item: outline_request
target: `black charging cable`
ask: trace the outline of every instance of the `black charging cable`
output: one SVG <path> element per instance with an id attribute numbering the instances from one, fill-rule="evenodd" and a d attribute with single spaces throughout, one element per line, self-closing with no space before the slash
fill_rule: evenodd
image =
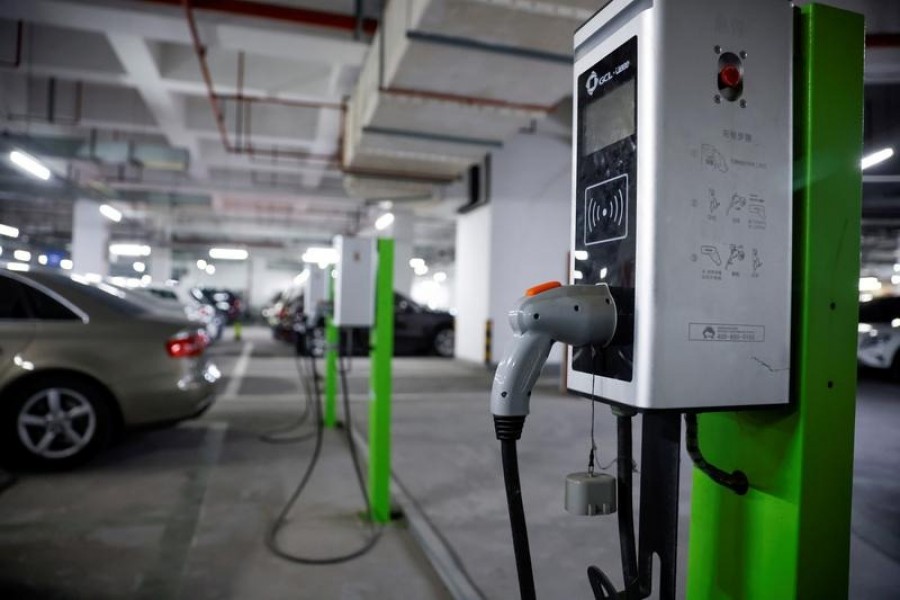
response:
<path id="1" fill-rule="evenodd" d="M 343 366 L 339 369 L 341 380 L 345 418 L 345 430 L 352 460 L 361 492 L 365 502 L 367 521 L 371 524 L 372 531 L 365 543 L 358 549 L 345 554 L 328 557 L 309 557 L 285 551 L 278 543 L 278 534 L 284 525 L 289 514 L 307 486 L 310 480 L 321 454 L 324 435 L 324 425 L 321 404 L 321 387 L 315 357 L 309 350 L 307 354 L 311 364 L 315 394 L 313 405 L 316 426 L 315 435 L 315 444 L 310 462 L 299 483 L 269 529 L 265 538 L 266 545 L 272 553 L 290 562 L 309 565 L 332 565 L 350 561 L 367 553 L 376 545 L 383 531 L 382 527 L 376 524 L 372 518 L 372 510 L 362 473 L 355 442 L 352 436 L 350 404 L 346 376 Z"/>
<path id="2" fill-rule="evenodd" d="M 746 474 L 739 470 L 728 473 L 708 462 L 704 457 L 700 449 L 698 438 L 698 421 L 696 413 L 685 413 L 684 418 L 686 429 L 686 445 L 688 453 L 695 466 L 716 483 L 730 489 L 739 495 L 745 495 L 749 489 L 749 482 Z"/>
<path id="3" fill-rule="evenodd" d="M 520 439 L 525 420 L 525 416 L 494 416 L 495 432 L 501 443 L 501 458 L 517 571 L 521 600 L 536 600 L 536 593 L 522 497 L 517 455 L 517 441 Z"/>
<path id="4" fill-rule="evenodd" d="M 303 395 L 305 400 L 303 410 L 298 418 L 288 425 L 269 430 L 259 435 L 258 439 L 267 443 L 277 444 L 292 443 L 309 440 L 315 438 L 315 431 L 302 434 L 287 435 L 306 424 L 312 412 L 311 408 L 313 401 L 312 378 L 304 372 L 303 363 L 304 356 L 298 351 L 295 355 L 295 364 L 303 391 Z"/>

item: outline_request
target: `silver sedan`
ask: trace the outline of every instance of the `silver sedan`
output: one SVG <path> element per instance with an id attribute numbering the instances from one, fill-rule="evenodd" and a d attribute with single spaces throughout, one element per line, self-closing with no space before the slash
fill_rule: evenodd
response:
<path id="1" fill-rule="evenodd" d="M 182 420 L 203 413 L 214 400 L 219 371 L 206 357 L 207 334 L 189 321 L 154 311 L 116 287 L 78 277 L 49 273 L 15 273 L 0 270 L 0 457 L 8 462 L 63 468 L 79 464 L 101 450 L 116 433 L 134 426 Z"/>

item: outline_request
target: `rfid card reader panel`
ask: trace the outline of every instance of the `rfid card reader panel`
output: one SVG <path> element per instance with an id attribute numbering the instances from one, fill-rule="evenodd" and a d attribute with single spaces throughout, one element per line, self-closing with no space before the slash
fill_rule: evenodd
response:
<path id="1" fill-rule="evenodd" d="M 789 402 L 792 202 L 792 8 L 782 0 L 612 0 L 575 33 L 572 241 L 571 284 L 609 284 L 620 313 L 616 337 L 606 348 L 574 348 L 568 364 L 568 387 L 574 392 L 641 409 L 704 409 L 782 404 Z"/>

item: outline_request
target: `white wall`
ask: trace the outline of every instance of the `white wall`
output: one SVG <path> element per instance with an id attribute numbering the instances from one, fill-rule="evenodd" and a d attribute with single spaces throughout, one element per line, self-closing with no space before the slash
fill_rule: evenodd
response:
<path id="1" fill-rule="evenodd" d="M 457 358 L 477 362 L 484 362 L 485 323 L 489 316 L 490 275 L 492 271 L 491 258 L 491 239 L 492 209 L 489 205 L 460 216 L 457 221 L 456 234 L 455 304 L 457 312 L 455 329 L 456 333 L 455 352 Z"/>
<path id="2" fill-rule="evenodd" d="M 492 355 L 494 363 L 501 360 L 513 336 L 507 320 L 507 312 L 529 287 L 550 280 L 557 280 L 565 284 L 567 275 L 566 258 L 569 247 L 571 198 L 571 145 L 556 136 L 521 134 L 504 144 L 503 149 L 493 154 L 491 205 L 492 212 L 490 257 L 491 269 L 491 288 L 489 314 L 493 320 Z M 561 347 L 556 345 L 548 362 L 557 363 L 561 360 Z M 462 248 L 458 243 L 457 252 Z"/>

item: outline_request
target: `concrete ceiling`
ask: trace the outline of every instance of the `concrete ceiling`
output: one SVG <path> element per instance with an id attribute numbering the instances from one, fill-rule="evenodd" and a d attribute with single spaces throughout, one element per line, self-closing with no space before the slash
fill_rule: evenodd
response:
<path id="1" fill-rule="evenodd" d="M 391 185 L 388 177 L 373 182 L 358 174 L 348 178 L 340 167 L 342 113 L 338 106 L 357 89 L 382 2 L 363 0 L 360 38 L 349 27 L 298 22 L 302 11 L 319 11 L 343 22 L 354 21 L 355 0 L 266 0 L 226 3 L 259 9 L 265 16 L 227 13 L 208 0 L 192 0 L 197 32 L 232 151 L 223 145 L 185 11 L 178 0 L 3 0 L 0 4 L 0 117 L 4 149 L 18 144 L 46 159 L 65 182 L 43 187 L 0 165 L 0 219 L 18 219 L 28 234 L 65 237 L 67 202 L 88 190 L 99 197 L 114 198 L 132 219 L 128 226 L 147 237 L 170 236 L 186 244 L 205 240 L 291 247 L 328 240 L 331 235 L 366 227 L 377 212 L 377 203 L 364 201 L 397 193 L 417 200 L 409 204 L 424 216 L 415 233 L 423 252 L 446 253 L 452 246 L 455 187 L 434 191 L 433 182 L 409 180 Z M 376 85 L 355 140 L 370 168 L 392 170 L 404 163 L 409 170 L 438 169 L 451 179 L 543 112 L 527 109 L 526 103 L 551 105 L 565 95 L 568 68 L 543 59 L 568 53 L 571 31 L 603 2 L 596 0 L 403 0 L 411 15 L 398 33 L 407 50 L 389 60 L 387 85 L 450 95 L 471 94 L 499 100 L 512 89 L 521 104 L 515 107 L 476 107 L 449 100 L 381 93 Z M 900 3 L 883 0 L 832 0 L 834 4 L 866 13 L 868 34 L 882 36 L 867 51 L 867 147 L 897 143 L 896 101 L 900 98 Z M 900 218 L 894 184 L 900 173 L 900 157 L 872 172 L 867 188 L 867 220 Z M 873 248 L 897 241 L 880 227 L 872 227 Z M 539 87 L 529 83 L 535 56 L 546 73 Z M 244 96 L 279 100 L 239 104 L 233 97 L 240 91 Z M 480 43 L 504 50 L 470 58 Z M 14 64 L 20 23 L 23 32 L 19 65 Z M 520 61 L 503 52 L 511 48 L 527 51 Z M 408 136 L 421 131 L 431 137 Z M 49 219 L 55 209 L 62 217 Z"/>

